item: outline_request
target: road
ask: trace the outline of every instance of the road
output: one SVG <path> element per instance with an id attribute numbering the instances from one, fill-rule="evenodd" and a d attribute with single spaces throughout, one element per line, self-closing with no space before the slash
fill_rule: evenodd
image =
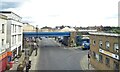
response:
<path id="1" fill-rule="evenodd" d="M 35 70 L 81 70 L 80 64 L 80 60 L 86 55 L 87 55 L 87 51 L 77 50 L 64 49 L 64 47 L 59 47 L 58 43 L 56 43 L 53 39 L 43 38 L 41 42 L 39 44 L 40 48 L 39 46 L 38 52 L 40 52 L 40 56 L 37 58 L 36 67 L 35 65 Z"/>

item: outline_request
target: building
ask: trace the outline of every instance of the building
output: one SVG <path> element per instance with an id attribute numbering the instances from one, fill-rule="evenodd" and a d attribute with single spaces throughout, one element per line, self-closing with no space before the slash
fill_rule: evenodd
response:
<path id="1" fill-rule="evenodd" d="M 120 43 L 120 34 L 107 33 L 97 32 L 91 32 L 90 35 L 90 44 L 91 42 L 90 47 L 90 52 L 91 56 L 90 58 L 90 62 L 93 66 L 95 69 L 100 70 L 120 70 L 120 47 L 119 49 Z"/>
<path id="2" fill-rule="evenodd" d="M 59 30 L 59 32 L 70 32 L 70 37 L 63 37 L 63 41 L 67 47 L 68 46 L 71 47 L 76 46 L 76 40 L 75 42 L 76 38 L 76 30 L 73 28 L 68 27 L 64 27 L 64 28 Z"/>
<path id="3" fill-rule="evenodd" d="M 22 31 L 23 27 L 22 28 L 23 24 L 21 21 L 22 18 L 18 15 L 10 11 L 0 11 L 0 14 L 6 15 L 7 17 L 7 28 L 6 26 L 7 32 L 7 38 L 6 42 L 9 43 L 9 49 L 6 50 L 9 51 L 9 54 L 11 51 L 12 55 L 11 57 L 13 57 L 9 59 L 13 59 L 12 60 L 20 54 L 22 50 L 22 38 L 23 34 L 22 36 L 23 29 Z"/>
<path id="4" fill-rule="evenodd" d="M 23 23 L 23 32 L 36 32 L 36 27 L 33 27 L 35 26 L 28 24 L 30 23 Z"/>
<path id="5" fill-rule="evenodd" d="M 7 49 L 9 46 L 9 45 L 6 40 L 7 40 L 7 16 L 0 14 L 0 72 L 6 69 L 7 63 L 8 65 L 8 60 Z"/>
<path id="6" fill-rule="evenodd" d="M 53 29 L 50 27 L 44 26 L 46 27 L 41 28 L 41 32 L 53 32 Z"/>

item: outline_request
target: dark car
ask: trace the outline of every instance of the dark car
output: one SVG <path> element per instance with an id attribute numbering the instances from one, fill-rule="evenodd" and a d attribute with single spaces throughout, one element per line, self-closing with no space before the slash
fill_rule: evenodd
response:
<path id="1" fill-rule="evenodd" d="M 59 41 L 60 43 L 64 41 L 62 40 L 61 38 Z"/>

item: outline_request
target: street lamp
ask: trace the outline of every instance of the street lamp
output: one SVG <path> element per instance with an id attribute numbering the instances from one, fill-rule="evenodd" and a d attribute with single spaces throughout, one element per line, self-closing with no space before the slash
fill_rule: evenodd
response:
<path id="1" fill-rule="evenodd" d="M 36 34 L 37 32 L 36 38 L 38 38 L 38 25 L 36 25 Z"/>
<path id="2" fill-rule="evenodd" d="M 37 43 L 38 35 L 38 25 L 36 25 L 36 34 L 37 32 L 36 39 L 36 43 Z M 37 55 L 37 45 L 39 44 L 36 44 L 35 48 L 36 47 L 35 49 L 36 51 L 35 57 Z"/>

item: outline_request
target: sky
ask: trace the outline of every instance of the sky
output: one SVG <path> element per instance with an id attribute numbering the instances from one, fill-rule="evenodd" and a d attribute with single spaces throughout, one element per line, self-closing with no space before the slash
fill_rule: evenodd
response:
<path id="1" fill-rule="evenodd" d="M 80 27 L 80 26 L 84 27 L 93 26 L 118 26 L 118 3 L 120 0 L 0 0 L 0 10 L 5 11 L 12 11 L 22 17 L 22 21 L 30 23 L 30 24 L 36 26 L 37 24 L 40 28 L 46 26 L 52 27 L 64 25 L 76 27 Z"/>

